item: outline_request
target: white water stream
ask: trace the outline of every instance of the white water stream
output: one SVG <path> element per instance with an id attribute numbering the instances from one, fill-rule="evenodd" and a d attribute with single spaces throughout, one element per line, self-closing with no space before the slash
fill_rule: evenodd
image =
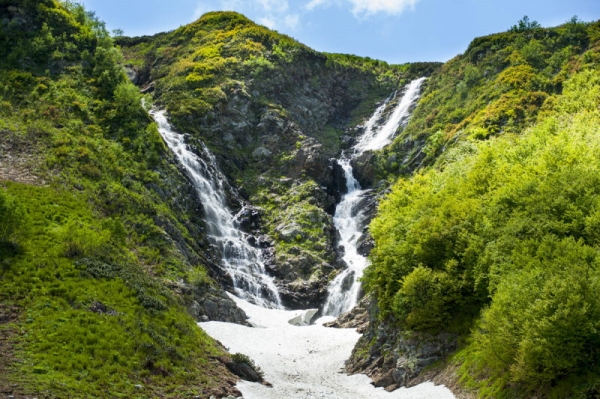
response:
<path id="1" fill-rule="evenodd" d="M 365 131 L 351 151 L 349 155 L 343 154 L 338 162 L 344 171 L 346 180 L 347 192 L 337 206 L 333 220 L 340 237 L 339 245 L 343 247 L 344 253 L 342 258 L 347 266 L 331 283 L 328 289 L 328 297 L 324 306 L 324 314 L 328 315 L 337 316 L 353 308 L 357 303 L 360 292 L 360 280 L 364 270 L 368 265 L 368 260 L 358 252 L 358 244 L 363 234 L 367 217 L 364 206 L 365 196 L 371 190 L 363 190 L 354 176 L 351 161 L 361 155 L 366 151 L 380 150 L 391 142 L 398 128 L 407 123 L 411 113 L 411 108 L 419 98 L 421 85 L 426 78 L 421 78 L 410 82 L 401 100 L 383 125 L 377 125 L 389 104 L 389 98 L 379 107 L 365 125 Z"/>
<path id="2" fill-rule="evenodd" d="M 277 287 L 271 277 L 266 274 L 261 250 L 249 244 L 247 235 L 238 227 L 237 216 L 228 208 L 226 193 L 229 188 L 227 180 L 218 167 L 214 156 L 202 142 L 202 157 L 197 156 L 186 144 L 184 135 L 174 131 L 167 119 L 165 111 L 152 110 L 151 114 L 158 125 L 159 131 L 167 144 L 185 168 L 197 191 L 204 209 L 205 222 L 208 228 L 209 239 L 221 255 L 221 265 L 232 279 L 236 295 L 264 307 L 273 308 L 282 308 Z"/>

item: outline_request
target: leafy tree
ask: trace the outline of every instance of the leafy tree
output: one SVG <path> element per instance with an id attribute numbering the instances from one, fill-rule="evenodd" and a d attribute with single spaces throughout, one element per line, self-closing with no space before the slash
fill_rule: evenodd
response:
<path id="1" fill-rule="evenodd" d="M 449 151 L 440 165 L 398 181 L 380 207 L 378 215 L 369 227 L 376 243 L 371 255 L 372 264 L 365 272 L 365 289 L 376 296 L 383 318 L 394 320 L 402 329 L 436 331 L 460 327 L 454 324 L 472 309 L 473 335 L 464 355 L 469 373 L 488 376 L 483 385 L 496 387 L 490 397 L 499 397 L 508 384 L 515 384 L 521 392 L 549 392 L 561 382 L 600 368 L 600 300 L 597 293 L 600 289 L 600 166 L 600 108 L 600 76 L 593 66 L 574 75 L 564 83 L 563 92 L 535 126 L 521 134 L 508 134 L 481 142 L 465 142 Z M 520 80 L 531 72 L 524 69 L 503 78 L 508 82 Z"/>
<path id="2" fill-rule="evenodd" d="M 524 16 L 523 19 L 519 20 L 517 24 L 517 25 L 512 26 L 510 30 L 512 32 L 523 32 L 541 28 L 541 25 L 536 21 L 530 21 L 528 16 Z"/>

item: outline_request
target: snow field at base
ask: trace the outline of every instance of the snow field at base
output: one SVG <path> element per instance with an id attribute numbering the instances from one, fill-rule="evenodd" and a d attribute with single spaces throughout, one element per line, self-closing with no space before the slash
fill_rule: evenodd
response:
<path id="1" fill-rule="evenodd" d="M 218 340 L 229 349 L 230 353 L 243 353 L 251 357 L 264 372 L 266 381 L 272 384 L 272 388 L 256 383 L 241 381 L 236 387 L 242 392 L 245 399 L 311 399 L 315 398 L 344 399 L 454 399 L 454 395 L 445 386 L 436 386 L 428 382 L 409 389 L 403 388 L 390 392 L 372 386 L 368 377 L 364 375 L 347 376 L 343 370 L 344 361 L 349 358 L 352 350 L 360 336 L 354 329 L 339 329 L 323 327 L 322 323 L 333 320 L 333 316 L 319 319 L 315 325 L 301 327 L 292 325 L 287 322 L 307 310 L 290 311 L 261 308 L 231 295 L 238 306 L 246 312 L 254 328 L 224 322 L 207 322 L 199 324 L 209 335 Z"/>

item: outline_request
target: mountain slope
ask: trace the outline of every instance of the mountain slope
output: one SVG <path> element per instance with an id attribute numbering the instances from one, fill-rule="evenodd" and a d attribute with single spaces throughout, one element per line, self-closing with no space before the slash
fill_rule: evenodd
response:
<path id="1" fill-rule="evenodd" d="M 482 397 L 596 397 L 599 363 L 597 326 L 600 320 L 596 295 L 598 278 L 598 244 L 594 227 L 597 210 L 597 177 L 599 109 L 600 24 L 572 21 L 558 28 L 543 29 L 536 26 L 474 40 L 466 54 L 451 60 L 433 78 L 409 125 L 391 147 L 379 159 L 390 156 L 410 161 L 387 170 L 394 175 L 428 164 L 432 166 L 399 179 L 381 205 L 370 229 L 375 241 L 371 266 L 365 273 L 365 288 L 376 300 L 378 317 L 356 348 L 350 367 L 354 372 L 366 369 L 382 355 L 379 382 L 385 386 L 407 383 L 426 366 L 455 351 L 458 340 L 464 342 L 450 364 L 459 365 L 458 374 Z M 462 93 L 463 84 L 471 88 Z"/>
<path id="2" fill-rule="evenodd" d="M 326 283 L 338 270 L 334 248 L 335 237 L 331 214 L 344 184 L 339 179 L 339 169 L 330 159 L 338 156 L 358 132 L 355 126 L 372 113 L 376 104 L 414 78 L 429 74 L 439 66 L 434 63 L 395 65 L 353 56 L 318 53 L 288 37 L 259 26 L 236 12 L 207 13 L 194 23 L 171 32 L 150 37 L 117 39 L 142 90 L 151 91 L 156 106 L 166 108 L 175 127 L 190 134 L 190 144 L 201 139 L 218 156 L 221 167 L 239 192 L 232 194 L 232 208 L 239 208 L 243 202 L 256 206 L 254 213 L 261 216 L 248 224 L 261 236 L 261 243 L 271 255 L 269 269 L 276 277 L 282 290 L 282 298 L 288 307 L 317 307 L 324 298 Z"/>
<path id="3" fill-rule="evenodd" d="M 235 379 L 217 359 L 226 353 L 196 325 L 187 308 L 212 296 L 222 296 L 207 275 L 207 248 L 197 210 L 199 205 L 192 187 L 178 169 L 143 107 L 137 88 L 129 83 L 121 65 L 121 56 L 102 24 L 76 5 L 54 1 L 0 1 L 0 127 L 1 143 L 0 163 L 0 352 L 0 387 L 3 393 L 51 397 L 180 397 L 185 394 L 235 393 Z"/>

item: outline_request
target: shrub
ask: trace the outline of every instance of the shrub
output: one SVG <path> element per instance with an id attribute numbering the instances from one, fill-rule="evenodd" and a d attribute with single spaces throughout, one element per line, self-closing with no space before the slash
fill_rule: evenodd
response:
<path id="1" fill-rule="evenodd" d="M 25 232 L 27 224 L 27 215 L 24 208 L 16 198 L 4 192 L 4 190 L 0 189 L 0 242 L 9 242 L 16 243 L 24 232 Z"/>

